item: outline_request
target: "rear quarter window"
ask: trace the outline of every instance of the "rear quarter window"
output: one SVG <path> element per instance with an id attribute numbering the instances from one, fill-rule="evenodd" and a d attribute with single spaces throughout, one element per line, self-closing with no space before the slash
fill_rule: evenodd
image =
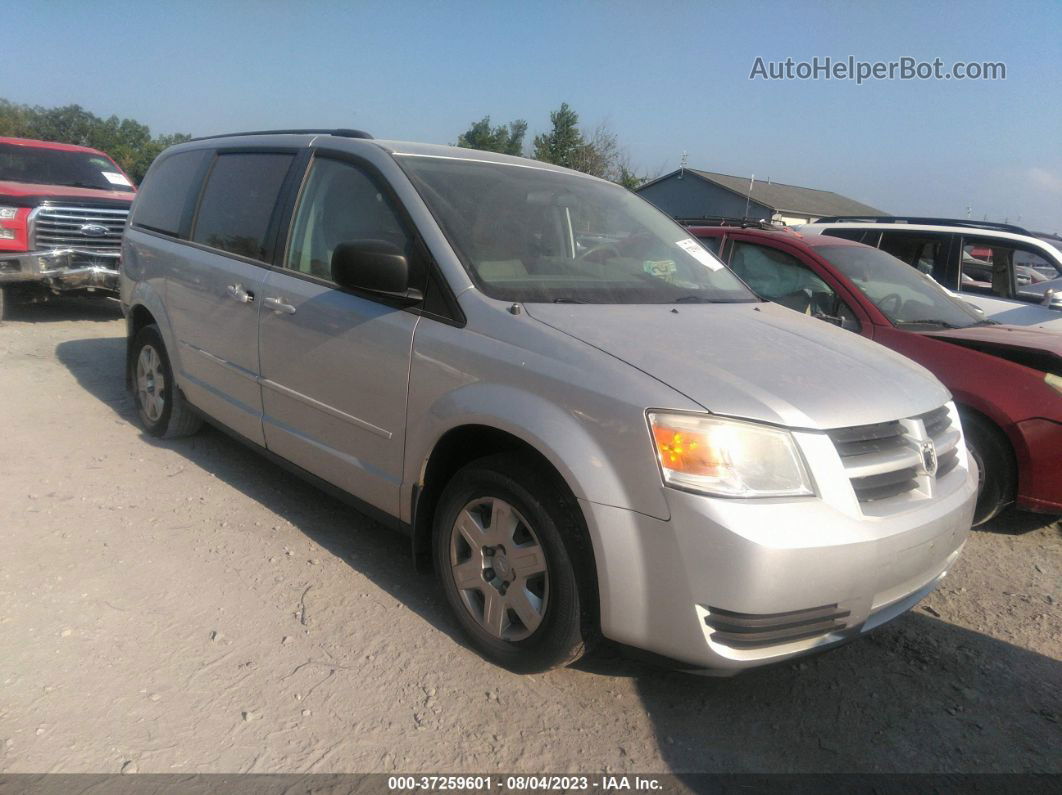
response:
<path id="1" fill-rule="evenodd" d="M 861 229 L 843 228 L 832 228 L 823 230 L 822 235 L 827 236 L 841 238 L 857 242 L 861 242 L 866 230 Z"/>
<path id="2" fill-rule="evenodd" d="M 191 208 L 198 190 L 202 167 L 205 161 L 212 153 L 208 150 L 192 150 L 168 156 L 154 165 L 146 177 L 134 204 L 132 224 L 149 230 L 179 237 L 187 213 Z"/>

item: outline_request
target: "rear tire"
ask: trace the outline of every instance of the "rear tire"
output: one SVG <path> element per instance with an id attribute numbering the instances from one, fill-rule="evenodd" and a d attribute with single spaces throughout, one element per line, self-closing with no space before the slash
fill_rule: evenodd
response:
<path id="1" fill-rule="evenodd" d="M 175 382 L 169 358 L 157 325 L 144 326 L 136 335 L 131 350 L 130 369 L 135 402 L 140 422 L 146 433 L 159 438 L 176 438 L 193 434 L 202 426 L 202 420 L 190 407 Z"/>
<path id="2" fill-rule="evenodd" d="M 559 496 L 564 489 L 525 456 L 502 454 L 474 461 L 457 472 L 445 488 L 436 507 L 433 540 L 435 567 L 447 601 L 472 645 L 487 659 L 514 672 L 533 673 L 571 664 L 586 652 L 592 629 L 587 620 L 579 585 L 587 582 L 585 555 L 581 553 L 582 518 L 577 504 L 569 497 Z"/>
<path id="3" fill-rule="evenodd" d="M 973 521 L 974 527 L 983 524 L 995 517 L 1014 501 L 1017 483 L 1017 471 L 1012 450 L 1006 438 L 997 426 L 977 414 L 964 412 L 961 417 L 969 453 L 979 467 L 979 491 Z"/>

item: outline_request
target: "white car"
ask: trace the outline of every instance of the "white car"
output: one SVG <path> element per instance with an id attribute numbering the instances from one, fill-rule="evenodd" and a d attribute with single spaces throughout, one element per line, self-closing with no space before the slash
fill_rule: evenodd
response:
<path id="1" fill-rule="evenodd" d="M 799 227 L 800 234 L 835 236 L 878 247 L 930 275 L 950 291 L 984 311 L 987 318 L 1002 323 L 1062 332 L 1062 251 L 1018 226 L 962 220 L 903 217 L 827 217 Z M 1027 276 L 1036 273 L 1035 282 Z"/>

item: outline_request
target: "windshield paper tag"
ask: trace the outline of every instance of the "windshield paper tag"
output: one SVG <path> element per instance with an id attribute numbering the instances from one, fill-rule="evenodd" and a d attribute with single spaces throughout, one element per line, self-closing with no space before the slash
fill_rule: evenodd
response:
<path id="1" fill-rule="evenodd" d="M 120 173 L 104 171 L 102 174 L 111 184 L 131 187 L 131 184 L 127 177 Z"/>
<path id="2" fill-rule="evenodd" d="M 682 240 L 677 241 L 676 245 L 682 249 L 701 264 L 714 271 L 723 269 L 723 264 L 693 239 L 687 238 Z"/>

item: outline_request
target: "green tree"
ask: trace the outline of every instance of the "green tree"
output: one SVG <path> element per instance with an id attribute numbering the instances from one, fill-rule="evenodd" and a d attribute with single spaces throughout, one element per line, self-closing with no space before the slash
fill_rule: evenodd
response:
<path id="1" fill-rule="evenodd" d="M 528 123 L 523 120 L 518 120 L 496 127 L 491 127 L 489 114 L 481 120 L 473 123 L 468 130 L 458 137 L 457 146 L 518 156 L 523 155 L 523 146 Z"/>
<path id="2" fill-rule="evenodd" d="M 586 142 L 578 126 L 579 115 L 565 102 L 561 104 L 560 108 L 550 114 L 552 129 L 548 132 L 535 136 L 533 143 L 533 159 L 565 167 L 578 169 L 580 164 L 586 166 L 587 160 Z"/>
<path id="3" fill-rule="evenodd" d="M 149 127 L 131 119 L 122 119 L 113 115 L 105 120 L 75 104 L 56 108 L 21 105 L 0 98 L 0 135 L 39 139 L 92 147 L 105 152 L 138 184 L 155 157 L 168 146 L 187 140 L 191 137 L 185 133 L 152 137 Z"/>
<path id="4" fill-rule="evenodd" d="M 551 131 L 534 137 L 534 157 L 539 160 L 559 165 L 613 181 L 632 190 L 647 180 L 637 174 L 632 169 L 628 155 L 607 123 L 599 124 L 588 137 L 580 128 L 578 114 L 566 103 L 562 103 L 561 107 L 550 115 L 552 126 Z"/>

